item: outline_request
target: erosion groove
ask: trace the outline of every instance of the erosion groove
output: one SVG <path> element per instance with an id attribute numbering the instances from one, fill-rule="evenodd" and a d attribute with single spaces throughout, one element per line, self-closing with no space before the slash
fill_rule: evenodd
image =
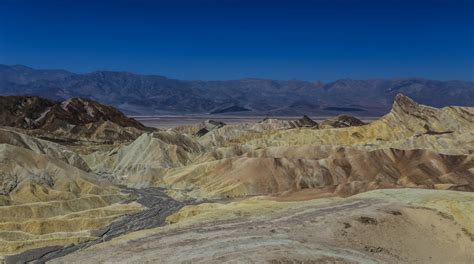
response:
<path id="1" fill-rule="evenodd" d="M 180 209 L 187 204 L 192 204 L 192 202 L 180 202 L 171 198 L 161 189 L 152 187 L 141 189 L 134 189 L 124 187 L 122 191 L 131 195 L 131 197 L 137 197 L 127 202 L 135 201 L 146 207 L 146 209 L 138 213 L 123 216 L 109 225 L 93 232 L 95 236 L 99 237 L 98 239 L 79 244 L 62 247 L 58 246 L 40 248 L 24 252 L 20 254 L 6 257 L 5 261 L 7 264 L 14 263 L 44 263 L 50 260 L 64 256 L 78 250 L 86 248 L 112 239 L 112 238 L 132 232 L 156 227 L 164 225 L 167 217 Z"/>

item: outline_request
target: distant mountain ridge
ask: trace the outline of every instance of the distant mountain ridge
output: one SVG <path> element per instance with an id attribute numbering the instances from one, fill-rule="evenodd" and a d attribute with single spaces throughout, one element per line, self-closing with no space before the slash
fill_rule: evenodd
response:
<path id="1" fill-rule="evenodd" d="M 39 70 L 20 65 L 0 65 L 0 95 L 33 95 L 59 101 L 75 97 L 90 99 L 113 106 L 130 115 L 189 114 L 207 114 L 211 113 L 249 115 L 336 115 L 342 113 L 350 113 L 360 116 L 372 116 L 381 115 L 389 111 L 395 94 L 402 93 L 423 104 L 439 107 L 450 105 L 469 106 L 474 105 L 474 81 L 438 81 L 415 78 L 358 80 L 344 79 L 325 84 L 313 82 L 294 80 L 283 81 L 279 80 L 249 79 L 222 81 L 192 81 L 172 79 L 156 75 L 143 75 L 126 72 L 100 71 L 83 74 L 77 74 L 62 70 Z"/>

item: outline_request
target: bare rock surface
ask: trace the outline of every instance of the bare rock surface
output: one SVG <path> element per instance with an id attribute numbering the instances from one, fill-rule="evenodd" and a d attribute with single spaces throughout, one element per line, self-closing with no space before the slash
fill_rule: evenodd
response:
<path id="1" fill-rule="evenodd" d="M 347 115 L 339 115 L 335 117 L 327 120 L 326 120 L 321 123 L 321 127 L 324 128 L 340 128 L 356 126 L 360 126 L 365 125 L 365 123 L 359 119 L 355 117 Z"/>
<path id="2" fill-rule="evenodd" d="M 17 132 L 9 128 L 0 128 L 0 144 L 7 144 L 24 148 L 31 150 L 39 154 L 45 154 L 51 157 L 65 162 L 73 166 L 86 171 L 90 171 L 89 167 L 85 162 L 79 155 L 65 147 L 59 144 L 49 141 L 43 140 Z"/>
<path id="3" fill-rule="evenodd" d="M 86 140 L 104 142 L 118 140 L 133 140 L 146 129 L 142 124 L 135 120 L 126 116 L 122 113 L 111 106 L 105 105 L 89 100 L 77 98 L 72 98 L 62 102 L 56 102 L 38 97 L 28 96 L 2 96 L 0 99 L 0 125 L 24 129 L 34 135 L 50 139 L 71 141 L 78 140 Z"/>

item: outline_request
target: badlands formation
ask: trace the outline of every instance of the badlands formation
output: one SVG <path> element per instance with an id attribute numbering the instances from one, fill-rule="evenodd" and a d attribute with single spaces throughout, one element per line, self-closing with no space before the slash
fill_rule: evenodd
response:
<path id="1" fill-rule="evenodd" d="M 0 125 L 18 128 L 23 130 L 22 132 L 51 140 L 72 142 L 79 140 L 93 142 L 108 142 L 128 140 L 132 140 L 144 130 L 147 129 L 141 124 L 133 119 L 127 118 L 124 114 L 112 107 L 88 100 L 78 98 L 74 98 L 61 102 L 55 102 L 35 96 L 8 96 L 6 97 L 0 97 L 0 104 L 2 108 L 0 114 Z"/>
<path id="2" fill-rule="evenodd" d="M 194 125 L 161 130 L 147 128 L 110 107 L 79 99 L 57 103 L 34 97 L 3 98 L 0 132 L 0 262 L 13 263 L 31 262 L 74 263 L 140 263 L 144 262 L 177 263 L 474 263 L 474 107 L 452 107 L 439 109 L 419 104 L 402 95 L 397 95 L 390 112 L 376 121 L 366 124 L 354 117 L 341 115 L 318 124 L 306 116 L 294 121 L 266 119 L 259 122 L 230 125 L 211 120 Z"/>

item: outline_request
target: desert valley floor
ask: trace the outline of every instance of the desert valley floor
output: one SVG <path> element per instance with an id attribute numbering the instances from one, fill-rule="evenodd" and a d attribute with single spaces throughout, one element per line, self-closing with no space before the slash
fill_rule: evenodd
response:
<path id="1" fill-rule="evenodd" d="M 81 99 L 54 102 L 37 97 L 15 96 L 1 97 L 0 128 L 0 263 L 313 263 L 474 263 L 474 107 L 455 107 L 437 108 L 421 105 L 403 95 L 397 95 L 389 113 L 375 120 L 360 119 L 344 115 L 326 118 L 246 119 L 227 122 L 203 120 L 152 127 L 153 119 L 142 123 L 126 116 L 112 107 Z"/>

